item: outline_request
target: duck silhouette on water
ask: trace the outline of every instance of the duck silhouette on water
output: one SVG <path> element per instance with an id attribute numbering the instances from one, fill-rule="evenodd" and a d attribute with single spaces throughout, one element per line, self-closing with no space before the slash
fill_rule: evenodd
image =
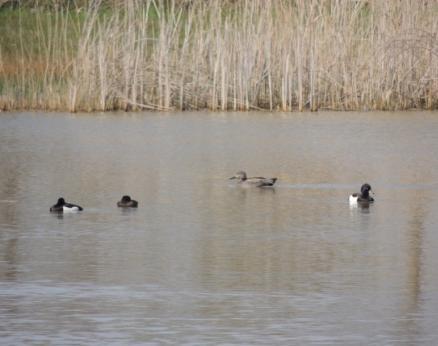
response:
<path id="1" fill-rule="evenodd" d="M 370 192 L 374 193 L 372 190 L 371 186 L 367 183 L 366 183 L 361 186 L 361 192 L 359 193 L 354 193 L 349 196 L 349 201 L 350 205 L 356 205 L 359 203 L 368 204 L 374 202 L 374 198 L 370 196 Z"/>
<path id="2" fill-rule="evenodd" d="M 81 206 L 65 202 L 64 198 L 60 197 L 55 205 L 54 205 L 50 208 L 50 212 L 63 213 L 76 212 L 84 210 Z"/>
<path id="3" fill-rule="evenodd" d="M 272 187 L 275 183 L 277 180 L 277 178 L 254 177 L 247 177 L 247 176 L 246 172 L 242 171 L 238 171 L 235 175 L 229 178 L 231 180 L 236 179 L 239 185 L 250 187 L 252 186 L 257 187 Z"/>
<path id="4" fill-rule="evenodd" d="M 121 200 L 117 202 L 117 206 L 119 207 L 126 208 L 137 208 L 138 206 L 138 202 L 134 200 L 133 201 L 129 195 L 124 195 Z"/>

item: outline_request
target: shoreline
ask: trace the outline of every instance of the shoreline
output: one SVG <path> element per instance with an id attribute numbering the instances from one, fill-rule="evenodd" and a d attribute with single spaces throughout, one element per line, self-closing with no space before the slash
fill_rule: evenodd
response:
<path id="1" fill-rule="evenodd" d="M 3 114 L 36 114 L 40 113 L 45 114 L 83 115 L 118 115 L 122 116 L 127 115 L 139 115 L 143 114 L 170 115 L 198 114 L 219 115 L 247 115 L 256 114 L 276 116 L 303 116 L 331 114 L 344 114 L 348 113 L 359 114 L 389 114 L 393 113 L 400 114 L 410 114 L 414 113 L 419 114 L 427 114 L 438 115 L 438 109 L 416 109 L 394 110 L 330 110 L 326 109 L 313 111 L 307 110 L 300 111 L 296 110 L 288 111 L 274 110 L 272 111 L 263 109 L 253 110 L 240 110 L 236 111 L 230 110 L 223 111 L 219 110 L 200 109 L 196 110 L 138 110 L 131 111 L 119 110 L 93 111 L 77 111 L 73 112 L 66 110 L 25 109 L 0 110 L 0 116 Z"/>

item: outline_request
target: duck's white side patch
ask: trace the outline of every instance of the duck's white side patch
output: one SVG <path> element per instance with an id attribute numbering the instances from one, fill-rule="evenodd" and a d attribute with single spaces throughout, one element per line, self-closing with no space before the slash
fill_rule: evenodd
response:
<path id="1" fill-rule="evenodd" d="M 359 196 L 355 196 L 351 195 L 349 197 L 349 201 L 350 205 L 357 205 L 358 197 Z"/>
<path id="2" fill-rule="evenodd" d="M 73 207 L 69 207 L 63 206 L 63 211 L 64 213 L 73 212 L 78 212 L 79 210 L 79 208 L 75 206 Z"/>

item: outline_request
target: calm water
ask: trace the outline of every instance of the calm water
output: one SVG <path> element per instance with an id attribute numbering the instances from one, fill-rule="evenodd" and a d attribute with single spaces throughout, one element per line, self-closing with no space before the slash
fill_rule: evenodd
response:
<path id="1" fill-rule="evenodd" d="M 243 345 L 438 345 L 438 113 L 410 113 L 216 114 L 207 113 L 82 115 L 31 113 L 0 113 L 0 344 L 5 345 L 36 344 Z M 252 175 L 278 176 L 276 189 L 245 189 L 234 186 L 226 179 L 242 168 Z M 368 208 L 349 209 L 348 194 L 357 191 L 363 182 L 369 182 L 375 191 L 376 203 Z M 60 196 L 85 208 L 81 214 L 58 216 L 47 212 Z M 138 210 L 119 210 L 115 204 L 124 193 L 140 201 Z"/>

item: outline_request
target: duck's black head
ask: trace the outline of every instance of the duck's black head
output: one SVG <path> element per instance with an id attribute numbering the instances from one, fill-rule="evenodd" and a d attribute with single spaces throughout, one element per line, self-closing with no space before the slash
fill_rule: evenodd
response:
<path id="1" fill-rule="evenodd" d="M 228 179 L 236 179 L 241 181 L 245 181 L 247 178 L 246 172 L 242 171 L 238 171 L 235 175 Z"/>
<path id="2" fill-rule="evenodd" d="M 125 203 L 130 202 L 131 200 L 130 196 L 126 195 L 122 197 L 121 201 Z"/>
<path id="3" fill-rule="evenodd" d="M 60 197 L 57 202 L 57 205 L 60 206 L 65 204 L 65 202 L 64 198 Z"/>
<path id="4" fill-rule="evenodd" d="M 373 190 L 372 189 L 371 186 L 367 183 L 366 183 L 361 186 L 361 192 L 362 196 L 367 197 L 369 195 L 369 191 Z"/>

